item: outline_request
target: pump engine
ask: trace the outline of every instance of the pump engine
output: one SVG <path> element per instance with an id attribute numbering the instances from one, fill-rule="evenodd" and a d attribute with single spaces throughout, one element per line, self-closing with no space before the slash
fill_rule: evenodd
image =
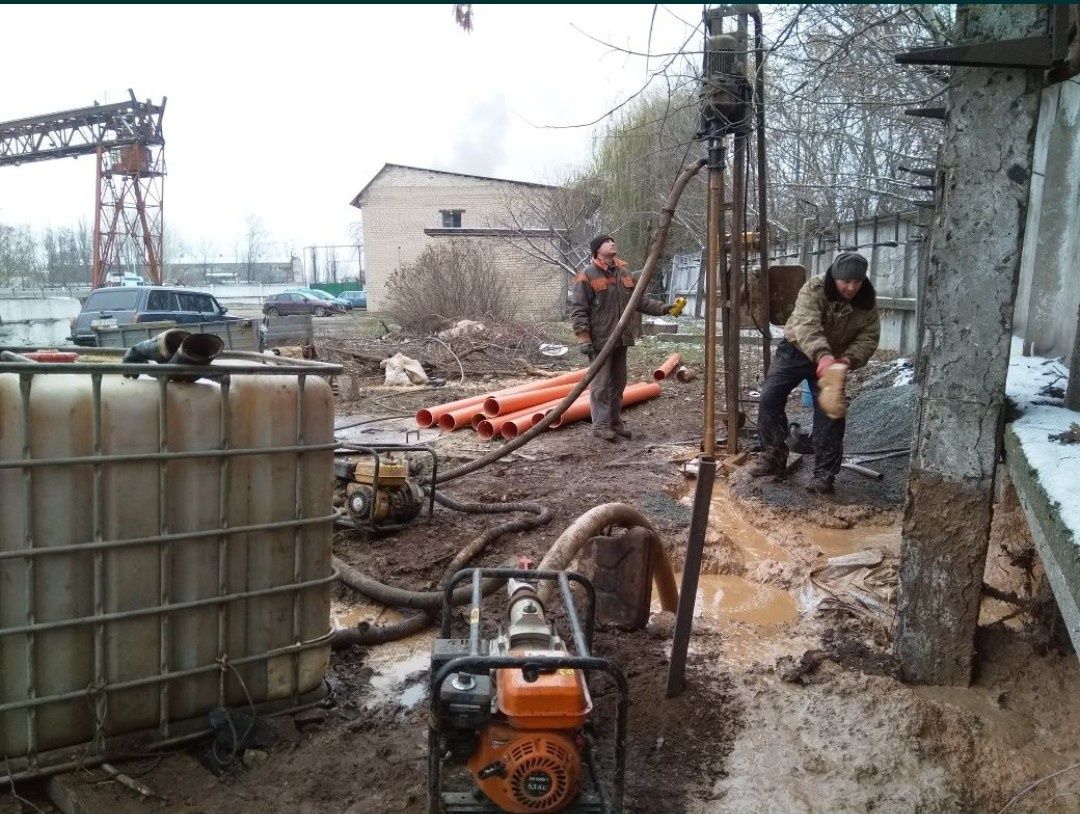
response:
<path id="1" fill-rule="evenodd" d="M 433 472 L 437 464 L 434 450 L 426 445 L 374 445 L 365 447 L 355 446 L 335 456 L 335 480 L 337 485 L 339 506 L 342 502 L 355 527 L 369 527 L 375 530 L 394 530 L 419 518 L 427 503 L 427 516 L 430 517 L 433 499 L 425 494 L 419 484 L 423 469 L 421 462 L 413 453 L 424 454 L 430 458 Z"/>
<path id="2" fill-rule="evenodd" d="M 429 792 L 436 804 L 429 811 L 480 810 L 512 812 L 606 811 L 605 795 L 592 781 L 589 725 L 593 706 L 586 675 L 590 667 L 618 675 L 617 684 L 625 697 L 625 683 L 612 663 L 589 656 L 587 640 L 572 603 L 567 607 L 577 652 L 571 654 L 546 614 L 531 574 L 553 575 L 557 573 L 482 569 L 484 575 L 515 575 L 507 581 L 508 602 L 505 626 L 491 639 L 481 640 L 480 577 L 474 578 L 474 606 L 470 615 L 470 639 L 449 639 L 448 622 L 444 622 L 444 636 L 436 640 L 432 661 L 432 747 L 455 763 L 466 765 L 476 792 L 466 806 L 461 795 L 442 793 L 439 767 Z M 621 799 L 622 733 L 616 733 L 619 795 Z M 569 594 L 569 577 L 588 585 L 582 576 L 564 574 L 564 605 Z M 488 802 L 490 809 L 477 809 L 477 800 Z M 590 629 L 593 615 L 591 605 L 588 615 Z"/>

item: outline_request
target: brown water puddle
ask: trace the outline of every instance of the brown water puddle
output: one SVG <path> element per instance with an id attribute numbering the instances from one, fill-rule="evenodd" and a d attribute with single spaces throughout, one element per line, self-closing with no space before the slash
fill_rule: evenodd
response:
<path id="1" fill-rule="evenodd" d="M 810 526 L 801 529 L 808 542 L 820 548 L 827 558 L 848 554 L 871 548 L 881 548 L 895 553 L 899 552 L 901 533 L 901 526 L 896 525 L 885 527 L 857 527 L 846 529 L 838 529 Z"/>
<path id="2" fill-rule="evenodd" d="M 362 693 L 362 703 L 367 709 L 391 705 L 407 711 L 418 703 L 427 695 L 426 676 L 417 675 L 429 668 L 432 634 L 423 632 L 404 639 L 366 650 L 365 665 L 373 670 L 369 683 Z M 354 627 L 359 623 L 386 624 L 401 620 L 404 616 L 397 611 L 368 603 L 349 604 L 333 601 L 331 605 L 331 622 L 335 629 Z"/>
<path id="3" fill-rule="evenodd" d="M 711 503 L 706 540 L 706 544 L 715 542 L 722 534 L 745 553 L 749 559 L 755 561 L 772 560 L 785 562 L 790 559 L 788 551 L 768 540 L 766 536 L 747 521 L 733 504 L 726 488 L 722 486 L 715 491 Z"/>
<path id="4" fill-rule="evenodd" d="M 335 630 L 350 628 L 354 627 L 361 623 L 382 624 L 399 621 L 403 618 L 402 614 L 395 610 L 361 601 L 355 604 L 347 604 L 334 600 L 331 604 L 330 616 L 332 625 Z"/>
<path id="5" fill-rule="evenodd" d="M 695 604 L 695 617 L 710 616 L 722 619 L 748 623 L 764 628 L 777 628 L 796 619 L 797 613 L 794 598 L 786 591 L 770 586 L 757 584 L 733 575 L 701 574 Z M 681 584 L 682 575 L 678 574 L 677 581 Z"/>

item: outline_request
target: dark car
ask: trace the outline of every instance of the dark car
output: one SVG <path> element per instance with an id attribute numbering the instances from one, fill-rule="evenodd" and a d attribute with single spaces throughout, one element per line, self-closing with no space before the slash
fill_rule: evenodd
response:
<path id="1" fill-rule="evenodd" d="M 341 292 L 339 298 L 349 302 L 354 308 L 361 309 L 366 309 L 367 305 L 367 298 L 366 291 L 360 290 L 351 290 Z"/>
<path id="2" fill-rule="evenodd" d="M 333 302 L 340 306 L 346 310 L 351 310 L 353 306 L 350 302 L 342 298 L 334 296 L 328 292 L 319 289 L 305 288 L 290 289 L 289 290 L 310 295 L 316 298 L 324 301 Z"/>
<path id="3" fill-rule="evenodd" d="M 263 305 L 263 313 L 270 317 L 286 315 L 310 314 L 316 316 L 325 316 L 344 313 L 344 308 L 332 301 L 320 299 L 314 296 L 296 291 L 287 291 L 267 298 Z"/>
<path id="4" fill-rule="evenodd" d="M 76 319 L 70 339 L 77 345 L 96 346 L 98 340 L 91 324 L 97 321 L 115 322 L 118 327 L 139 323 L 169 321 L 181 324 L 232 320 L 237 318 L 224 316 L 227 312 L 211 294 L 179 288 L 156 286 L 117 286 L 99 288 L 91 292 L 83 304 L 82 310 Z"/>

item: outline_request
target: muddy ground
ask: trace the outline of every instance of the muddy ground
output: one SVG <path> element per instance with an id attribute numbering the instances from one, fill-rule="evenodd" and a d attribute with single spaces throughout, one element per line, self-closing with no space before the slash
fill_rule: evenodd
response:
<path id="1" fill-rule="evenodd" d="M 1055 649 L 1031 623 L 1031 615 L 1008 603 L 987 599 L 980 630 L 977 676 L 970 688 L 918 688 L 902 684 L 890 650 L 904 460 L 880 483 L 845 472 L 833 497 L 810 497 L 800 487 L 808 466 L 784 484 L 751 482 L 738 466 L 717 483 L 685 693 L 665 700 L 671 616 L 657 612 L 644 632 L 599 631 L 594 650 L 619 662 L 629 679 L 631 699 L 627 809 L 640 812 L 871 811 L 1080 811 L 1080 771 L 1070 770 L 1011 799 L 1028 785 L 1080 760 L 1080 668 L 1075 655 Z M 421 634 L 399 643 L 334 653 L 328 678 L 334 696 L 328 708 L 275 723 L 272 743 L 219 778 L 200 765 L 197 748 L 122 765 L 155 792 L 148 801 L 93 772 L 81 776 L 92 809 L 113 811 L 408 812 L 424 810 L 426 766 L 425 669 L 431 635 Z M 520 554 L 538 559 L 574 518 L 596 504 L 619 500 L 640 507 L 654 522 L 677 569 L 686 543 L 693 483 L 680 469 L 696 453 L 701 419 L 701 380 L 688 384 L 668 383 L 660 398 L 628 411 L 634 439 L 612 445 L 591 437 L 587 423 L 547 434 L 517 455 L 446 487 L 456 497 L 487 502 L 527 499 L 542 501 L 555 512 L 549 526 L 498 540 L 480 560 L 493 566 Z M 409 588 L 431 588 L 456 550 L 485 529 L 488 519 L 437 509 L 434 522 L 379 538 L 342 530 L 333 540 L 337 555 L 378 578 Z M 1003 489 L 987 569 L 989 583 L 1025 603 L 1037 589 L 1037 569 L 1013 495 Z M 357 389 L 344 388 L 338 423 L 396 414 L 493 386 L 490 382 L 434 394 L 387 391 L 366 377 Z M 338 624 L 399 619 L 339 586 L 333 603 Z M 489 446 L 462 432 L 437 442 L 447 467 L 479 454 Z M 631 352 L 632 374 L 643 375 L 672 348 L 648 342 Z M 400 438 L 407 421 L 352 428 L 367 438 Z M 598 718 L 610 722 L 611 694 L 599 690 Z M 853 554 L 858 561 L 845 572 L 827 559 Z M 47 807 L 38 790 L 30 786 L 25 794 Z"/>

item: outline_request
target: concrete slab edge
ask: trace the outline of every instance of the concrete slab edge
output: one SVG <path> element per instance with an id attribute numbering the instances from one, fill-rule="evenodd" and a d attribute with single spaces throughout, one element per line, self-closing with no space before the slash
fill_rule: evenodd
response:
<path id="1" fill-rule="evenodd" d="M 1007 467 L 1029 525 L 1031 533 L 1074 648 L 1080 657 L 1080 550 L 1072 532 L 1061 519 L 1057 504 L 1051 500 L 1026 456 L 1021 441 L 1008 424 L 1004 436 Z"/>

